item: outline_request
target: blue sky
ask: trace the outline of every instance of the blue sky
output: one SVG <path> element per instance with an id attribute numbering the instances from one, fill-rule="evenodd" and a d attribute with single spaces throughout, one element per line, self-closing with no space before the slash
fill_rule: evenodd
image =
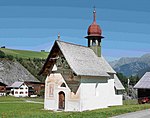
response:
<path id="1" fill-rule="evenodd" d="M 103 56 L 109 60 L 113 60 L 117 59 L 121 57 L 129 57 L 140 56 L 146 53 L 150 53 L 150 0 L 114 0 L 78 0 L 54 0 L 56 1 L 48 0 L 0 0 L 0 46 L 4 45 L 8 48 L 18 49 L 31 50 L 39 51 L 43 49 L 49 51 L 52 45 L 57 38 L 58 33 L 60 32 L 61 40 L 65 41 L 79 44 L 83 45 L 87 45 L 87 41 L 84 37 L 87 33 L 88 26 L 92 23 L 93 19 L 93 6 L 96 6 L 97 18 L 97 22 L 100 26 L 103 32 L 102 35 L 105 37 L 102 41 L 102 50 Z"/>

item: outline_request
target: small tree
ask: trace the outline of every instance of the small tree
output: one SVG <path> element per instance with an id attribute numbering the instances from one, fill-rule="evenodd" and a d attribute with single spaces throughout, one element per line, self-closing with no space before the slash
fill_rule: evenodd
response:
<path id="1" fill-rule="evenodd" d="M 40 93 L 39 96 L 43 98 L 44 98 L 44 96 L 45 90 L 43 88 L 41 91 L 40 89 Z"/>
<path id="2" fill-rule="evenodd" d="M 12 55 L 7 55 L 6 57 L 10 60 L 12 61 L 14 58 Z"/>
<path id="3" fill-rule="evenodd" d="M 5 58 L 5 53 L 4 52 L 0 50 L 0 58 Z"/>

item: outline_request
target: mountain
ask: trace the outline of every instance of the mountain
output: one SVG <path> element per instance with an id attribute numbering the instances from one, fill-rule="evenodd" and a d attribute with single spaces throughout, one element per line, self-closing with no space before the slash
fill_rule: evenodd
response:
<path id="1" fill-rule="evenodd" d="M 146 54 L 140 57 L 123 57 L 118 60 L 117 60 L 110 62 L 110 64 L 114 69 L 117 72 L 122 73 L 128 77 L 132 75 L 135 76 L 133 75 L 138 75 L 140 78 L 145 72 L 150 71 L 150 53 L 149 53 L 147 54 Z"/>
<path id="2" fill-rule="evenodd" d="M 9 85 L 15 82 L 16 81 L 28 81 L 39 82 L 39 80 L 34 77 L 31 73 L 18 62 L 17 61 L 13 61 L 6 59 L 4 59 L 0 58 L 0 82 L 5 84 L 8 85 Z"/>

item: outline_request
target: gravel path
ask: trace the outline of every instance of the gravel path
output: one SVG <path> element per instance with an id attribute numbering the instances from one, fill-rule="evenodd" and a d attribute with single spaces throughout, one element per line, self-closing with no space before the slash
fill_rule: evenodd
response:
<path id="1" fill-rule="evenodd" d="M 110 118 L 150 118 L 150 109 L 146 109 L 148 110 L 144 110 L 130 113 L 124 114 L 118 116 L 112 117 Z"/>
<path id="2" fill-rule="evenodd" d="M 45 104 L 42 102 L 38 102 L 34 101 L 26 100 L 26 102 L 33 103 Z"/>

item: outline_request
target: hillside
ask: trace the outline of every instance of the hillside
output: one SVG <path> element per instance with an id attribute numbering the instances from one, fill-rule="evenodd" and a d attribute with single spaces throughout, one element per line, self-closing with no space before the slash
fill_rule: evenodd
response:
<path id="1" fill-rule="evenodd" d="M 18 62 L 22 65 L 35 77 L 40 81 L 43 82 L 45 82 L 45 78 L 47 77 L 41 75 L 40 77 L 38 74 L 40 71 L 45 62 L 45 59 L 41 59 L 35 58 L 33 59 L 17 59 Z"/>
<path id="2" fill-rule="evenodd" d="M 47 58 L 48 54 L 48 52 L 40 52 L 25 50 L 17 50 L 4 48 L 0 48 L 0 50 L 4 52 L 6 56 L 7 55 L 12 55 L 13 57 L 24 58 L 31 58 L 29 59 L 38 58 L 43 59 Z"/>
<path id="3" fill-rule="evenodd" d="M 140 78 L 145 72 L 150 71 L 150 54 L 146 54 L 140 57 L 132 57 L 134 58 L 125 57 L 121 58 L 121 59 L 110 62 L 111 65 L 115 70 L 116 71 L 120 73 L 122 73 L 127 76 L 128 76 L 128 77 L 132 75 L 135 76 L 133 75 L 138 75 Z"/>
<path id="4" fill-rule="evenodd" d="M 9 85 L 16 81 L 33 81 L 38 82 L 38 80 L 31 74 L 30 73 L 27 69 L 24 68 L 21 64 L 16 61 L 11 61 L 6 59 L 2 59 L 1 57 L 0 62 L 0 82 L 5 83 L 3 84 Z"/>
<path id="5" fill-rule="evenodd" d="M 8 49 L 4 48 L 0 48 L 0 59 L 7 60 L 9 60 L 11 62 L 17 62 L 19 63 L 29 71 L 33 76 L 39 80 L 39 81 L 44 82 L 46 77 L 42 76 L 39 76 L 38 74 L 42 67 L 44 63 L 46 58 L 47 58 L 48 52 L 38 52 L 32 51 L 20 50 Z M 7 70 L 7 67 L 6 68 Z"/>

